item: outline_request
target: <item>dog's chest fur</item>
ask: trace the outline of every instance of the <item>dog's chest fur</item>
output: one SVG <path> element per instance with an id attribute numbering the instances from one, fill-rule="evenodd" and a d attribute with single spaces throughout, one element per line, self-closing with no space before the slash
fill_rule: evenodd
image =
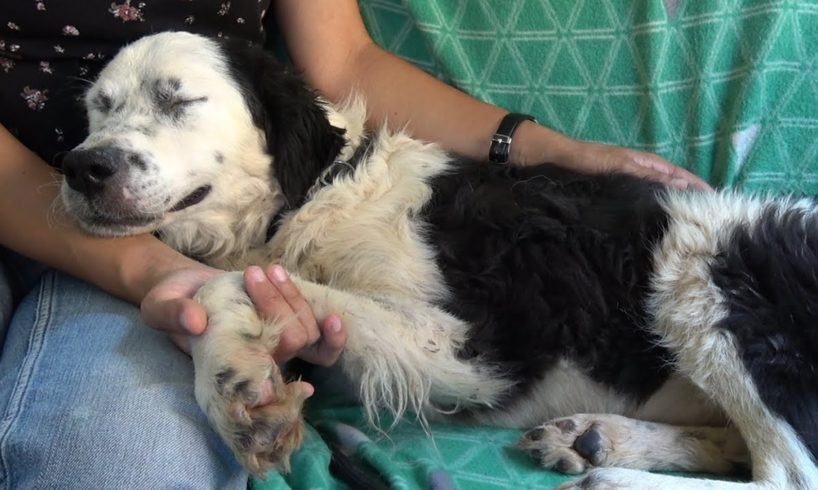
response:
<path id="1" fill-rule="evenodd" d="M 576 366 L 575 375 L 616 391 L 631 400 L 644 401 L 661 387 L 669 374 L 666 354 L 643 330 L 645 319 L 643 300 L 651 267 L 650 244 L 661 237 L 664 219 L 652 188 L 632 187 L 630 179 L 581 181 L 562 186 L 565 177 L 549 166 L 533 170 L 509 170 L 455 161 L 439 150 L 399 134 L 382 133 L 374 137 L 368 153 L 353 171 L 337 176 L 327 185 L 315 188 L 303 206 L 285 216 L 271 242 L 264 247 L 269 259 L 275 259 L 304 279 L 374 298 L 399 298 L 439 307 L 468 323 L 469 335 L 458 356 L 465 360 L 496 365 L 518 384 L 508 401 L 524 396 L 567 360 Z M 627 209 L 616 206 L 628 201 Z"/>
<path id="2" fill-rule="evenodd" d="M 419 214 L 432 196 L 430 180 L 448 168 L 448 158 L 443 152 L 399 134 L 382 134 L 376 136 L 370 151 L 354 171 L 335 177 L 331 184 L 315 189 L 305 204 L 285 217 L 269 248 L 285 267 L 306 279 L 373 297 L 395 297 L 434 303 L 444 298 L 446 291 L 441 273 L 435 262 L 436 251 L 427 244 L 425 226 Z"/>

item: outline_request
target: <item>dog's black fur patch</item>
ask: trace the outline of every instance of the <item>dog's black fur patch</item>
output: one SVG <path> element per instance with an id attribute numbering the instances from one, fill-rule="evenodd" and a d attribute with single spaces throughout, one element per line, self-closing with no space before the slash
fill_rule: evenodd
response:
<path id="1" fill-rule="evenodd" d="M 346 143 L 343 130 L 333 126 L 328 121 L 326 111 L 317 101 L 317 95 L 307 87 L 299 75 L 277 61 L 273 55 L 259 48 L 240 41 L 220 40 L 220 46 L 229 65 L 233 79 L 237 81 L 255 124 L 265 132 L 269 152 L 274 158 L 274 176 L 281 186 L 290 209 L 301 205 L 309 189 L 321 174 L 334 160 Z"/>
<path id="2" fill-rule="evenodd" d="M 765 404 L 793 427 L 814 456 L 818 457 L 818 329 L 818 221 L 814 215 L 800 210 L 779 211 L 776 205 L 769 205 L 756 223 L 738 225 L 720 244 L 720 253 L 711 268 L 713 281 L 721 289 L 729 314 L 718 326 L 731 334 L 735 340 L 744 364 Z"/>
<path id="3" fill-rule="evenodd" d="M 637 400 L 644 400 L 663 384 L 670 373 L 669 353 L 655 344 L 655 340 L 643 327 L 648 320 L 644 306 L 652 264 L 651 250 L 666 229 L 667 215 L 656 199 L 660 186 L 624 175 L 585 176 L 548 165 L 525 168 L 506 167 L 463 161 L 453 171 L 433 181 L 434 196 L 424 212 L 429 225 L 428 242 L 439 250 L 437 259 L 452 297 L 442 306 L 472 324 L 468 340 L 460 354 L 464 359 L 479 356 L 499 367 L 506 376 L 518 383 L 518 392 L 509 394 L 511 401 L 545 375 L 561 358 L 570 359 L 595 380 Z"/>

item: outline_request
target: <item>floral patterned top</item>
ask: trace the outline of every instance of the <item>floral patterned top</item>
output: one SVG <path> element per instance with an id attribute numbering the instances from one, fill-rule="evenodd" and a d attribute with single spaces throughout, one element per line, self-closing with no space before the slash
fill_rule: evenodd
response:
<path id="1" fill-rule="evenodd" d="M 264 32 L 262 20 L 271 0 L 11 0 L 0 2 L 0 122 L 27 146 L 49 163 L 57 153 L 71 149 L 84 138 L 87 126 L 81 99 L 84 91 L 105 63 L 125 44 L 145 35 L 166 30 L 183 30 L 220 37 L 244 38 L 252 42 L 264 42 Z"/>

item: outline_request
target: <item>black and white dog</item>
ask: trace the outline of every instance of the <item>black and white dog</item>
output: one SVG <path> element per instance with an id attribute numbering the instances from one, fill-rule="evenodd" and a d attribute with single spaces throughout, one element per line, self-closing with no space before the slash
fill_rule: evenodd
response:
<path id="1" fill-rule="evenodd" d="M 339 368 L 359 389 L 361 402 L 374 420 L 380 410 L 530 429 L 519 443 L 543 466 L 574 474 L 595 468 L 569 488 L 817 489 L 818 481 L 818 217 L 812 201 L 748 197 L 730 193 L 679 192 L 623 175 L 583 176 L 548 166 L 520 169 L 457 160 L 437 147 L 395 131 L 364 132 L 365 108 L 360 100 L 334 107 L 313 94 L 300 79 L 259 49 L 184 33 L 160 33 L 123 48 L 86 93 L 91 135 L 64 158 L 63 206 L 91 233 L 109 236 L 154 232 L 172 247 L 218 267 L 236 270 L 277 260 L 289 270 L 318 317 L 340 312 L 350 335 Z M 272 467 L 286 469 L 289 455 L 301 442 L 303 395 L 285 382 L 271 355 L 285 319 L 260 321 L 244 290 L 240 273 L 228 273 L 210 282 L 196 295 L 209 313 L 210 329 L 193 344 L 196 396 L 203 410 L 245 466 L 259 475 Z M 753 483 L 694 480 L 639 470 L 686 470 L 728 474 L 750 464 Z M 272 382 L 278 401 L 268 406 L 254 406 L 263 385 Z"/>

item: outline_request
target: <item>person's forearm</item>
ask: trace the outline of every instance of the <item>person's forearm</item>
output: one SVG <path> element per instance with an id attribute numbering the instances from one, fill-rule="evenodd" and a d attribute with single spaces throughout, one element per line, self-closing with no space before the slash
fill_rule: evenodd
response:
<path id="1" fill-rule="evenodd" d="M 386 121 L 391 128 L 406 128 L 416 137 L 430 141 L 436 141 L 455 153 L 475 159 L 487 159 L 491 138 L 507 110 L 484 103 L 440 81 L 372 43 L 368 43 L 354 57 L 351 70 L 346 71 L 351 78 L 324 84 L 318 87 L 330 99 L 339 100 L 346 96 L 351 88 L 360 91 L 366 98 L 371 124 L 376 126 Z M 534 123 L 524 123 L 517 130 L 510 160 L 521 164 L 552 161 L 559 158 L 560 152 L 566 151 L 573 140 Z"/>
<path id="2" fill-rule="evenodd" d="M 408 128 L 414 136 L 426 140 L 439 142 L 454 152 L 473 158 L 480 158 L 488 154 L 490 138 L 506 111 L 475 100 L 456 89 L 443 83 L 372 43 L 367 43 L 353 58 L 346 73 L 349 78 L 321 84 L 318 89 L 333 101 L 343 99 L 352 90 L 358 91 L 365 97 L 369 114 L 369 123 L 376 127 L 386 122 L 392 128 Z"/>
<path id="3" fill-rule="evenodd" d="M 138 305 L 157 278 L 190 261 L 149 235 L 120 238 L 101 238 L 93 237 L 80 230 L 71 218 L 63 213 L 58 200 L 60 178 L 57 173 L 0 126 L 0 243 L 25 255 L 93 283 L 113 294 Z"/>
<path id="4" fill-rule="evenodd" d="M 394 129 L 406 128 L 417 138 L 437 142 L 452 152 L 479 160 L 487 159 L 491 138 L 507 110 L 482 102 L 442 82 L 377 46 L 368 35 L 355 0 L 276 0 L 275 5 L 277 19 L 292 59 L 303 72 L 309 84 L 333 102 L 339 102 L 356 90 L 365 97 L 370 117 L 370 127 L 376 127 L 385 121 Z M 511 149 L 511 159 L 513 163 L 526 164 L 560 160 L 572 150 L 573 140 L 539 125 L 527 122 L 518 127 Z"/>

